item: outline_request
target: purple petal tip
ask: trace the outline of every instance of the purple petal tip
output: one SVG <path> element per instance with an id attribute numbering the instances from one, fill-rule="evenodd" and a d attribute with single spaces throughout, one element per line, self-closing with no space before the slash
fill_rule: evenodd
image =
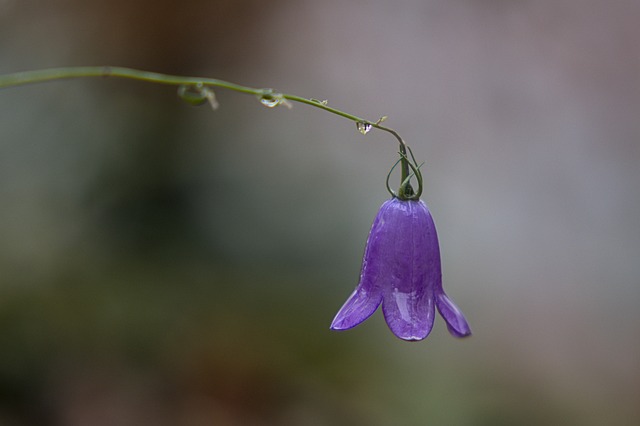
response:
<path id="1" fill-rule="evenodd" d="M 382 295 L 375 292 L 367 292 L 359 286 L 352 294 L 339 311 L 332 322 L 330 329 L 338 331 L 350 329 L 360 324 L 373 314 L 381 302 Z"/>
<path id="2" fill-rule="evenodd" d="M 472 333 L 467 321 L 460 309 L 455 304 L 443 291 L 437 296 L 436 303 L 438 310 L 445 321 L 450 334 L 459 338 L 470 336 Z"/>

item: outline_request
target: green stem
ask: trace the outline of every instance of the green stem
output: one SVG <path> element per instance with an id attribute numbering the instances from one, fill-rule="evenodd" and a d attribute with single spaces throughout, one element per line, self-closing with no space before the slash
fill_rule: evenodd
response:
<path id="1" fill-rule="evenodd" d="M 395 130 L 381 125 L 380 121 L 373 122 L 329 106 L 322 102 L 293 95 L 276 92 L 272 89 L 248 87 L 217 79 L 195 77 L 177 76 L 122 67 L 102 66 L 86 66 L 84 67 L 72 67 L 56 68 L 19 72 L 11 74 L 0 75 L 0 89 L 16 86 L 31 84 L 64 79 L 95 77 L 110 77 L 125 78 L 155 83 L 171 85 L 193 85 L 218 87 L 242 93 L 249 94 L 270 99 L 282 99 L 305 104 L 321 109 L 358 123 L 362 123 L 391 134 L 397 139 L 402 158 L 401 163 L 401 181 L 405 180 L 411 173 L 407 161 L 407 145 Z"/>
<path id="2" fill-rule="evenodd" d="M 86 67 L 72 67 L 56 68 L 19 72 L 11 74 L 0 75 L 0 89 L 10 87 L 64 79 L 95 77 L 112 77 L 125 78 L 155 83 L 171 85 L 197 85 L 218 87 L 257 96 L 269 96 L 274 94 L 273 89 L 257 88 L 252 88 L 217 79 L 196 77 L 176 76 L 121 67 L 103 66 L 88 66 Z M 294 95 L 286 94 L 281 94 L 281 98 L 296 102 L 306 104 L 340 116 L 355 122 L 360 122 L 368 124 L 378 129 L 391 133 L 399 142 L 401 146 L 406 145 L 397 133 L 393 130 L 349 113 L 328 106 L 320 102 Z"/>

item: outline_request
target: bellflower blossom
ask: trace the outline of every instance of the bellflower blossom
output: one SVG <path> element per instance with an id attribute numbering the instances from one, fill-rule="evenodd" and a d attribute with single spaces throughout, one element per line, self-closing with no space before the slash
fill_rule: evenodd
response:
<path id="1" fill-rule="evenodd" d="M 367 242 L 359 282 L 355 290 L 339 311 L 331 324 L 332 330 L 345 330 L 357 326 L 373 314 L 380 304 L 386 321 L 390 329 L 398 338 L 410 341 L 417 341 L 426 338 L 433 328 L 436 307 L 444 319 L 451 334 L 456 337 L 465 337 L 471 334 L 470 328 L 461 311 L 445 293 L 442 286 L 441 264 L 438 240 L 435 225 L 426 203 L 418 199 L 400 199 L 395 196 L 382 205 L 373 223 Z"/>

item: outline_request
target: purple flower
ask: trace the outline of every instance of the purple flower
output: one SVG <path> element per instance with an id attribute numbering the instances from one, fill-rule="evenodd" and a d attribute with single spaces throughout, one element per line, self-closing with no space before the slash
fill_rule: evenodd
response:
<path id="1" fill-rule="evenodd" d="M 385 319 L 390 329 L 398 338 L 411 341 L 421 340 L 427 337 L 433 328 L 436 307 L 447 324 L 450 333 L 457 338 L 471 335 L 471 329 L 461 311 L 443 291 L 439 247 L 435 225 L 426 204 L 419 200 L 402 200 L 394 197 L 382 205 L 374 221 L 367 241 L 359 283 L 355 290 L 337 314 L 331 325 L 332 330 L 344 330 L 352 328 L 366 320 L 381 303 Z"/>

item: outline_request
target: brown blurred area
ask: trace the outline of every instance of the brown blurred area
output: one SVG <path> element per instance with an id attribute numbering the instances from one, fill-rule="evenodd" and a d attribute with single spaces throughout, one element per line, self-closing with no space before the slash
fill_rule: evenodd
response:
<path id="1" fill-rule="evenodd" d="M 450 337 L 439 319 L 429 339 L 410 345 L 389 333 L 379 312 L 358 328 L 342 333 L 329 332 L 330 321 L 357 282 L 362 252 L 372 218 L 387 196 L 383 181 L 396 156 L 394 141 L 380 133 L 359 134 L 351 122 L 308 107 L 266 109 L 250 96 L 217 89 L 219 110 L 182 104 L 172 87 L 115 79 L 70 80 L 0 90 L 0 425 L 542 425 L 637 425 L 640 421 L 640 190 L 640 3 L 563 0 L 369 1 L 149 1 L 0 0 L 0 73 L 59 66 L 116 65 L 175 74 L 205 76 L 312 97 L 373 121 L 384 114 L 424 161 L 425 199 L 434 214 L 441 239 L 445 288 L 466 313 L 475 335 L 461 342 Z"/>

